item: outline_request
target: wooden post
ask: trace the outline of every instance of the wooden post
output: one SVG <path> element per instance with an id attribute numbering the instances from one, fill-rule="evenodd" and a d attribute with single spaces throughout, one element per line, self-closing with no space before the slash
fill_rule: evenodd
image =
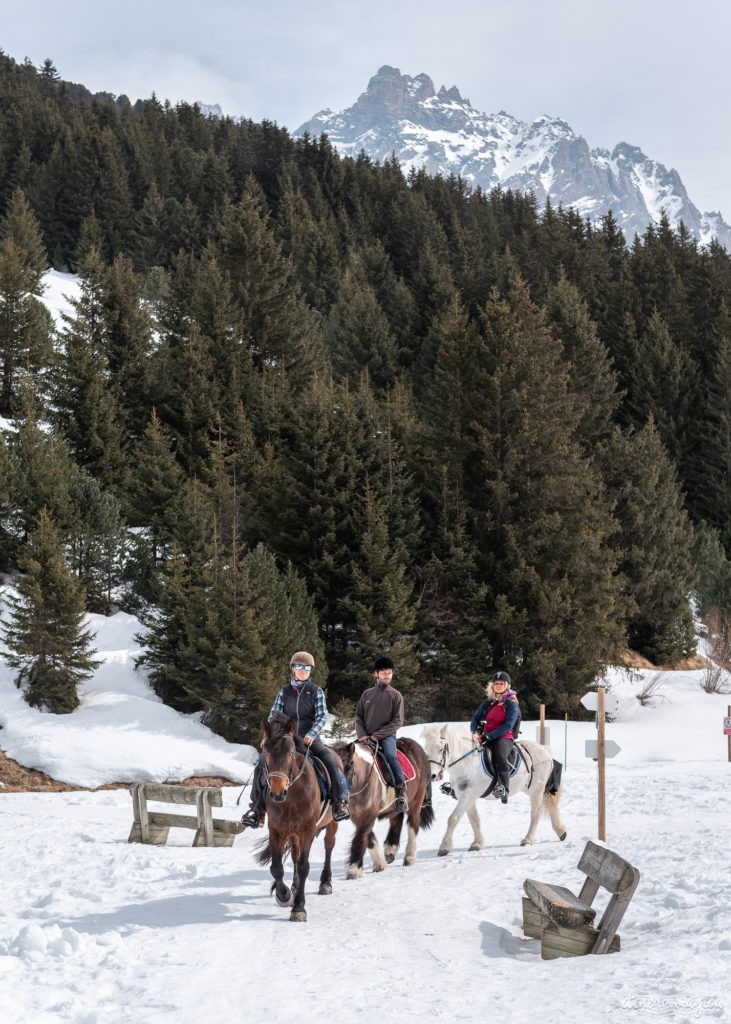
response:
<path id="1" fill-rule="evenodd" d="M 540 708 L 540 721 L 539 742 L 541 745 L 545 745 L 545 705 L 541 703 Z"/>
<path id="2" fill-rule="evenodd" d="M 605 686 L 599 685 L 597 692 L 597 717 L 598 737 L 597 750 L 598 772 L 598 838 L 602 841 L 606 841 L 605 807 Z"/>
<path id="3" fill-rule="evenodd" d="M 565 747 L 564 754 L 564 771 L 567 766 L 567 743 L 568 721 L 568 712 L 565 712 L 565 728 L 564 737 L 565 741 L 564 746 Z"/>

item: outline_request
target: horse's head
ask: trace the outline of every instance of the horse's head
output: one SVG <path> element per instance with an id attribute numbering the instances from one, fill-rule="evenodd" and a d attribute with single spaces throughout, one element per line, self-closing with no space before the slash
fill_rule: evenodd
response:
<path id="1" fill-rule="evenodd" d="M 262 750 L 270 795 L 273 801 L 282 802 L 286 799 L 289 788 L 297 774 L 296 751 L 294 740 L 295 722 L 283 715 L 275 714 L 271 720 L 263 723 L 264 737 L 262 743 Z"/>
<path id="2" fill-rule="evenodd" d="M 431 766 L 431 774 L 432 780 L 441 780 L 449 757 L 448 725 L 427 727 L 422 731 L 421 742 Z"/>
<path id="3" fill-rule="evenodd" d="M 354 761 L 356 754 L 356 743 L 340 741 L 332 745 L 332 748 L 340 757 L 342 764 L 343 772 L 350 785 L 352 778 L 354 770 Z"/>

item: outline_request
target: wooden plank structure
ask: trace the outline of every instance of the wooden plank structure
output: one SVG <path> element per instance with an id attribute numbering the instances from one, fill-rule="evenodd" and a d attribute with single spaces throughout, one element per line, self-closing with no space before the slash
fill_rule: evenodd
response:
<path id="1" fill-rule="evenodd" d="M 243 831 L 243 823 L 213 818 L 211 807 L 221 807 L 223 803 L 221 789 L 217 787 L 189 787 L 174 785 L 139 783 L 132 786 L 130 790 L 133 804 L 134 819 L 128 841 L 153 845 L 165 845 L 171 827 L 196 829 L 192 846 L 232 846 L 236 835 Z M 148 801 L 182 805 L 196 805 L 196 816 L 148 810 Z"/>
<path id="2" fill-rule="evenodd" d="M 579 861 L 578 867 L 586 876 L 578 897 L 566 887 L 526 879 L 524 883 L 523 912 L 523 934 L 541 940 L 541 958 L 548 959 L 615 952 L 620 950 L 620 939 L 617 930 L 639 882 L 640 874 L 630 863 L 615 853 L 589 840 Z M 596 910 L 592 904 L 600 888 L 612 894 L 599 923 L 595 926 Z"/>

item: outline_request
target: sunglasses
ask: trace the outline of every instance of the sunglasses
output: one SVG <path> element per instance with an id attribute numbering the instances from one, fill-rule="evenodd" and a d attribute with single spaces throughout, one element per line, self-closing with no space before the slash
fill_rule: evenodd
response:
<path id="1" fill-rule="evenodd" d="M 312 665 L 296 663 L 291 666 L 293 670 L 304 670 L 311 671 L 313 667 Z"/>

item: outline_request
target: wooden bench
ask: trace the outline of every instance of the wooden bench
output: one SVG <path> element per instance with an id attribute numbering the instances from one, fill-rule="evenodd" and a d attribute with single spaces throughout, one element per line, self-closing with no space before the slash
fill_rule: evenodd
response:
<path id="1" fill-rule="evenodd" d="M 524 880 L 523 915 L 523 934 L 541 940 L 541 955 L 543 959 L 615 952 L 620 950 L 620 939 L 617 930 L 639 882 L 640 872 L 617 854 L 590 841 L 579 860 L 578 867 L 586 876 L 578 896 L 565 887 L 528 879 Z M 607 891 L 612 895 L 598 924 L 594 924 L 597 912 L 592 903 L 600 888 Z"/>
<path id="2" fill-rule="evenodd" d="M 128 841 L 154 845 L 165 845 L 170 827 L 192 828 L 196 830 L 192 846 L 231 846 L 236 835 L 243 831 L 244 826 L 239 822 L 213 818 L 211 808 L 223 806 L 221 789 L 216 787 L 188 787 L 177 785 L 151 784 L 133 784 L 130 791 L 133 803 L 134 819 Z M 196 806 L 196 816 L 148 810 L 147 801 Z"/>

